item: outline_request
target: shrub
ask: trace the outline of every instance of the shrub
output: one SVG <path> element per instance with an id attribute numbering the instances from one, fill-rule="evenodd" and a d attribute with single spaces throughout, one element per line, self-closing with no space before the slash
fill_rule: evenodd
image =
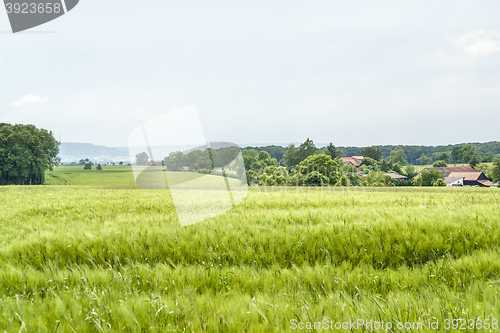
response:
<path id="1" fill-rule="evenodd" d="M 433 167 L 446 167 L 448 166 L 446 162 L 443 160 L 437 160 L 433 165 Z"/>

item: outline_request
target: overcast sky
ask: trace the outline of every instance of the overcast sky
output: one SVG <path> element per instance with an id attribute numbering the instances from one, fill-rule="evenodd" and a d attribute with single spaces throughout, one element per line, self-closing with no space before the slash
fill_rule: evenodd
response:
<path id="1" fill-rule="evenodd" d="M 336 145 L 417 144 L 428 145 L 499 140 L 500 108 L 500 6 L 499 0 L 449 1 L 291 1 L 179 1 L 81 0 L 77 7 L 58 19 L 24 33 L 12 34 L 6 12 L 0 7 L 0 122 L 33 124 L 51 130 L 65 142 L 86 142 L 111 146 L 125 146 L 130 133 L 144 121 L 184 106 L 196 104 L 207 139 L 240 143 L 301 142 L 308 137 L 319 143 L 332 142 Z"/>

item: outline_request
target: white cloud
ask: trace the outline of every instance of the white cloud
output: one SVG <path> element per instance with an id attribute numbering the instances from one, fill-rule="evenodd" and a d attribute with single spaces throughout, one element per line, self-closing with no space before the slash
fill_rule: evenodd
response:
<path id="1" fill-rule="evenodd" d="M 44 99 L 40 96 L 28 94 L 29 95 L 26 95 L 20 99 L 10 104 L 13 106 L 20 106 L 25 104 L 42 103 L 48 100 L 48 96 L 47 95 Z"/>
<path id="2" fill-rule="evenodd" d="M 491 53 L 500 51 L 500 35 L 493 31 L 481 29 L 476 31 L 465 34 L 465 35 L 457 40 L 457 43 L 463 47 L 465 52 L 474 56 L 478 56 Z"/>

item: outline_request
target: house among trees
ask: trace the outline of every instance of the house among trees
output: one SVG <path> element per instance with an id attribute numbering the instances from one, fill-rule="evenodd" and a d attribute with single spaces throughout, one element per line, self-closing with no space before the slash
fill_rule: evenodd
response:
<path id="1" fill-rule="evenodd" d="M 154 160 L 153 161 L 149 161 L 147 165 L 150 166 L 162 166 L 162 162 L 164 161 L 160 161 Z"/>
<path id="2" fill-rule="evenodd" d="M 359 167 L 363 158 L 363 156 L 353 156 L 349 157 L 341 157 L 341 160 L 347 165 L 352 165 L 356 167 L 357 168 Z"/>
<path id="3" fill-rule="evenodd" d="M 392 179 L 405 180 L 408 178 L 405 176 L 393 173 L 386 173 L 383 175 L 391 177 Z"/>
<path id="4" fill-rule="evenodd" d="M 482 187 L 490 187 L 494 184 L 481 172 L 479 172 L 470 166 L 459 166 L 455 167 L 443 167 L 427 168 L 423 170 L 437 169 L 444 178 L 448 186 L 458 186 L 475 187 L 473 186 Z"/>

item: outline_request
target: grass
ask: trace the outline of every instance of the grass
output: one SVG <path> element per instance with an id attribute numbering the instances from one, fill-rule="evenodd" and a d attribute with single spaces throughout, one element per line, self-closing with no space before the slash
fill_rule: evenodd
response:
<path id="1" fill-rule="evenodd" d="M 352 190 L 337 188 L 333 191 L 298 188 L 251 189 L 246 200 L 234 209 L 208 221 L 182 228 L 178 224 L 173 204 L 168 191 L 139 189 L 135 187 L 107 183 L 99 186 L 2 187 L 0 194 L 0 329 L 9 332 L 165 332 L 278 332 L 291 331 L 290 321 L 315 322 L 326 320 L 337 322 L 360 319 L 388 322 L 439 321 L 443 333 L 445 319 L 500 319 L 500 247 L 500 192 L 496 189 L 468 188 L 372 188 Z"/>

